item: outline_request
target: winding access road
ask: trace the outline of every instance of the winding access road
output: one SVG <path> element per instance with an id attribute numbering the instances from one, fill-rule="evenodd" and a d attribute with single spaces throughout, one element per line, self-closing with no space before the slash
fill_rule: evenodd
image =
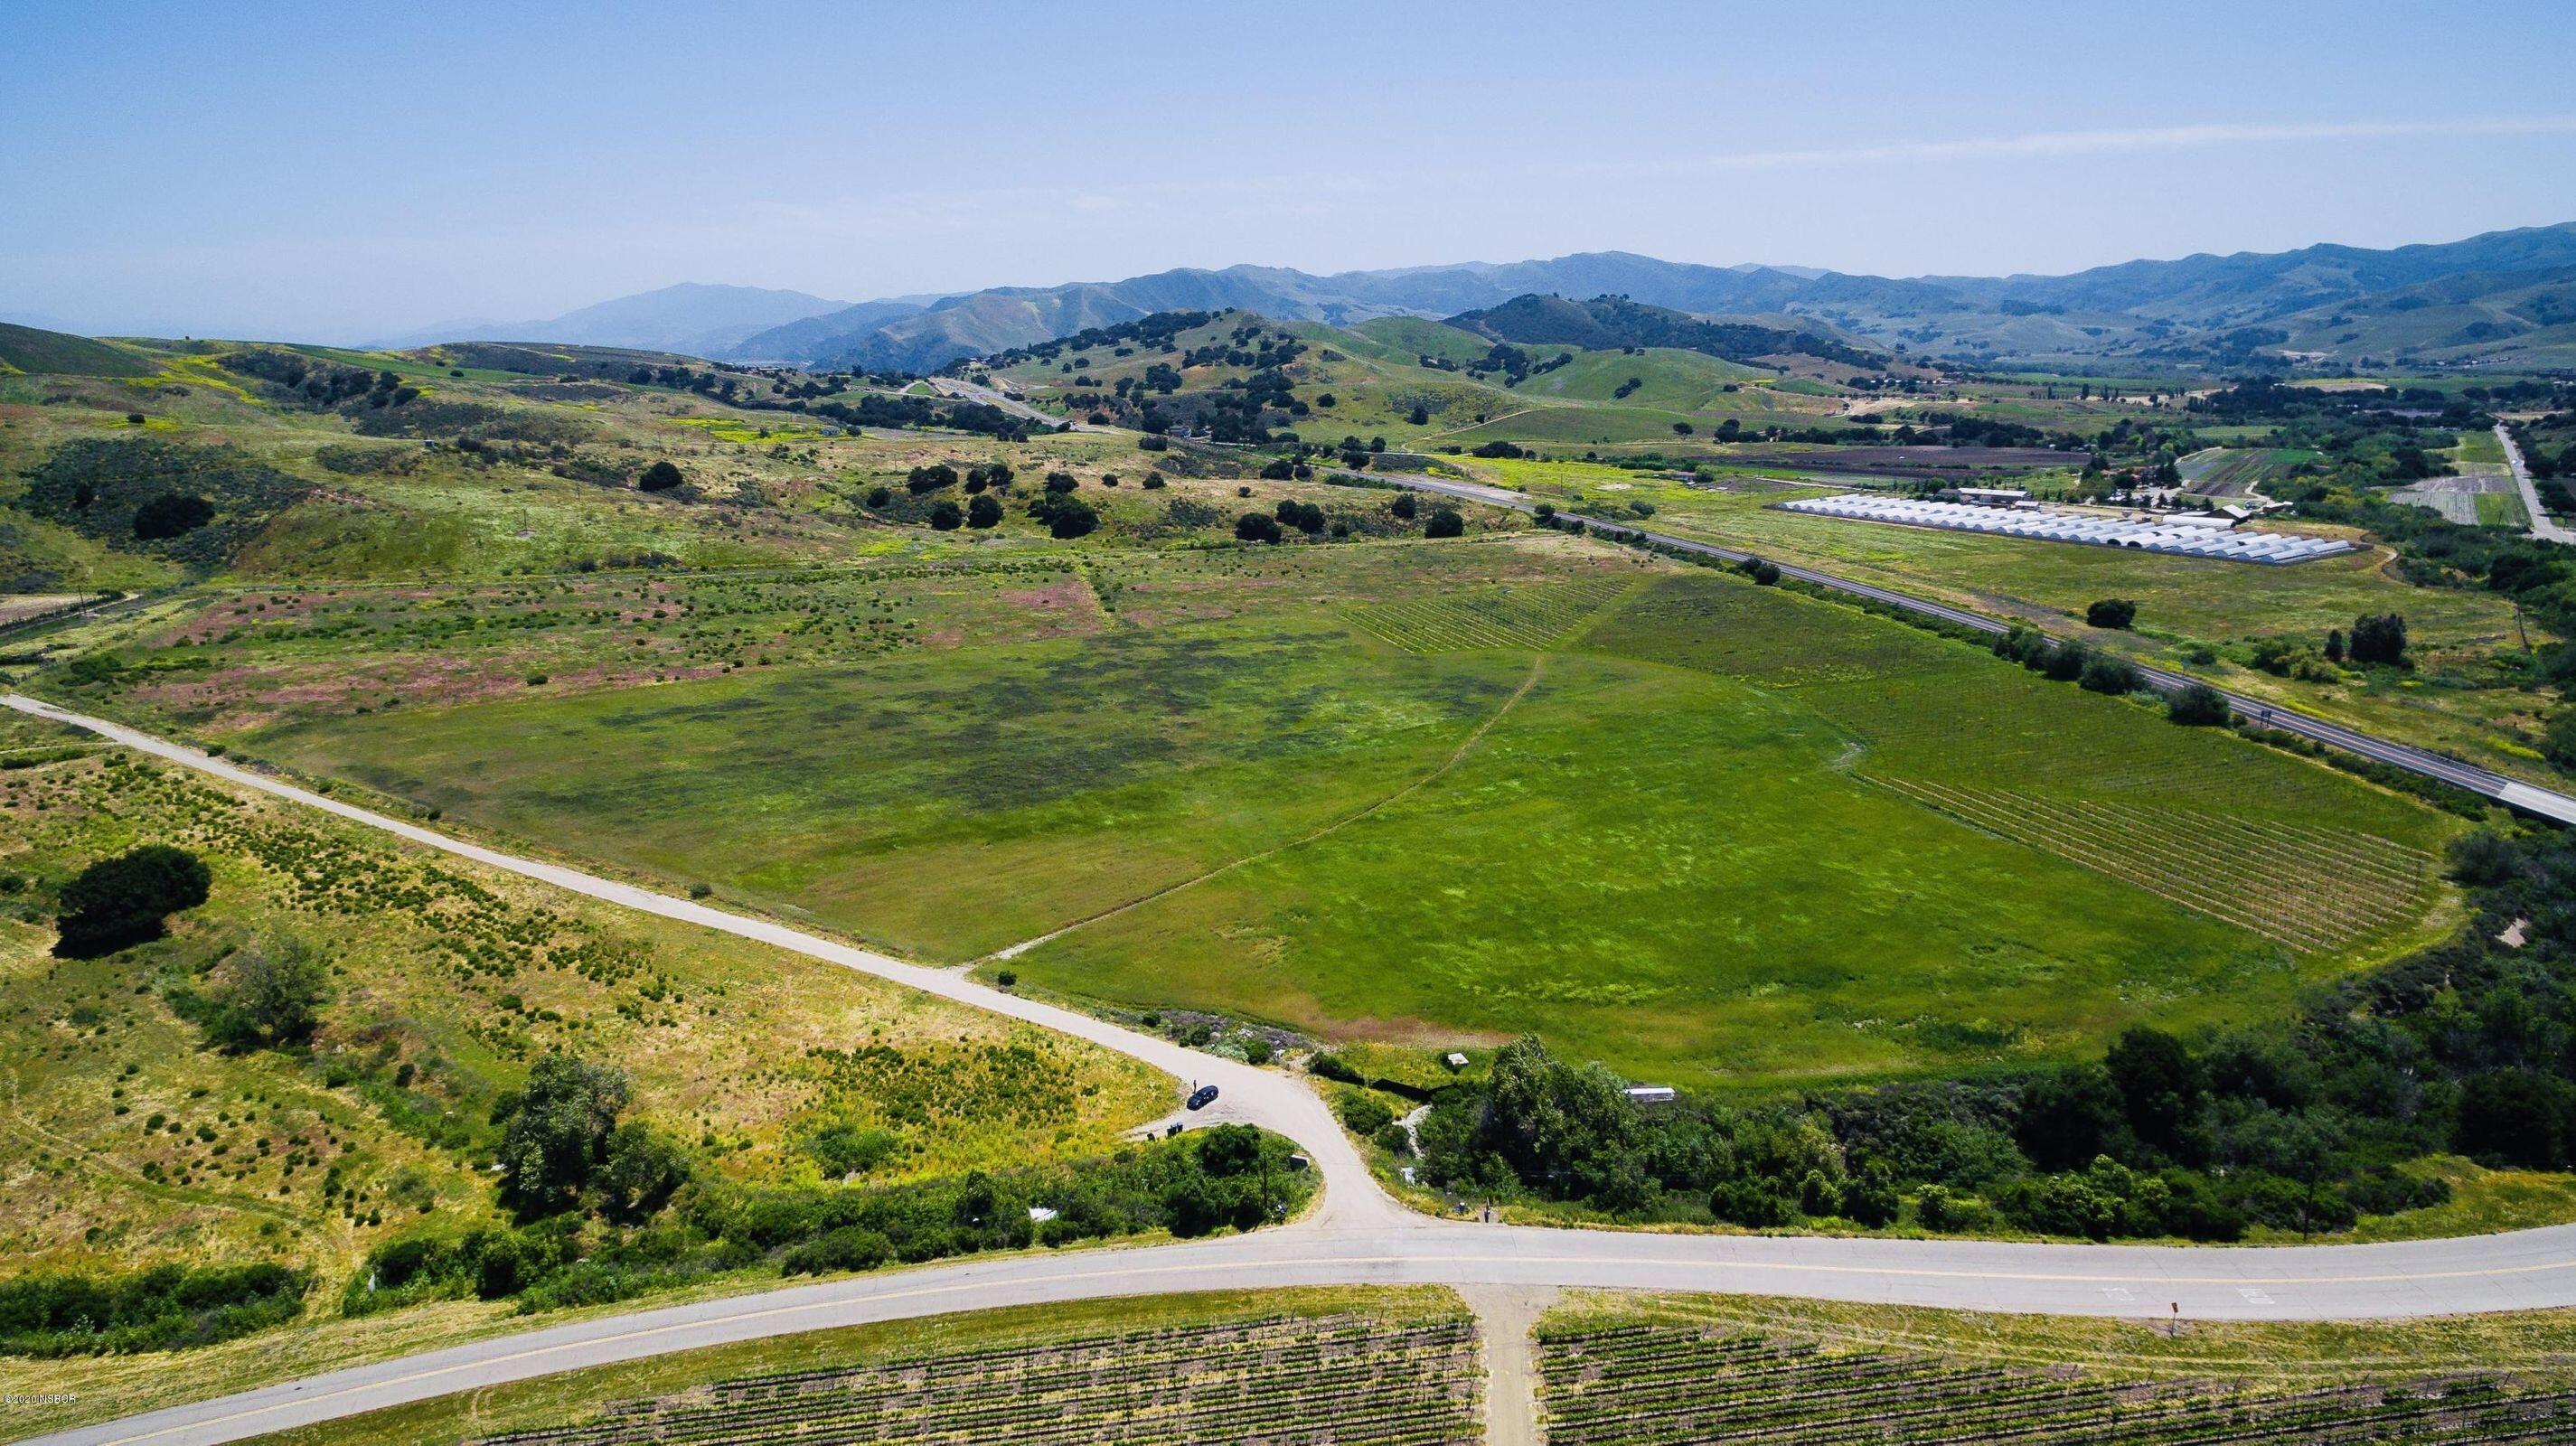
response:
<path id="1" fill-rule="evenodd" d="M 2576 798 L 2503 776 L 2422 747 L 2394 742 L 2264 700 L 2219 690 L 2231 708 L 2265 727 L 2291 733 L 2340 750 L 2447 783 L 2497 802 L 2515 811 L 2561 825 L 2576 826 Z M 1984 633 L 2003 634 L 2009 625 L 1982 614 L 1818 569 L 1771 559 L 1784 576 Z M 1738 563 L 1754 556 L 1750 552 L 1640 527 L 1632 521 L 1559 510 L 1556 516 L 1635 537 L 1658 549 Z M 1524 494 L 1492 486 L 1409 475 L 1344 472 L 1350 476 L 1534 513 L 1537 504 Z M 2143 679 L 2163 693 L 2207 681 L 2176 671 L 2139 663 Z M 2506 445 L 2518 476 L 2524 471 L 2508 437 Z"/>
<path id="2" fill-rule="evenodd" d="M 2530 521 L 2528 535 L 2539 540 L 2565 544 L 2576 544 L 2576 533 L 2554 521 L 2544 509 L 2526 460 L 2506 425 L 2500 422 L 2494 428 Z"/>
<path id="3" fill-rule="evenodd" d="M 556 1372 L 780 1334 L 966 1310 L 1174 1292 L 1328 1285 L 1434 1284 L 1467 1287 L 1584 1287 L 1764 1294 L 1991 1311 L 2214 1320 L 2385 1318 L 2576 1306 L 2576 1226 L 2427 1242 L 2309 1247 L 2195 1248 L 1822 1237 L 1687 1235 L 1492 1225 L 1434 1218 L 1407 1209 L 1384 1191 L 1321 1098 L 1298 1077 L 1188 1050 L 1167 1040 L 808 932 L 466 841 L 314 792 L 168 740 L 12 693 L 0 705 L 86 730 L 135 751 L 580 895 L 742 937 L 1065 1033 L 1144 1061 L 1182 1081 L 1218 1084 L 1233 1114 L 1296 1140 L 1325 1183 L 1318 1207 L 1291 1225 L 1215 1240 L 981 1258 L 634 1311 L 507 1334 L 40 1437 L 60 1445 L 216 1443 Z"/>

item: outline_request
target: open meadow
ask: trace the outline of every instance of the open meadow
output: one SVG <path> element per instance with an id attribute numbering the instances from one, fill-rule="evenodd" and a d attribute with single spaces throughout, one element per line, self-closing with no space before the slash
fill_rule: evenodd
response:
<path id="1" fill-rule="evenodd" d="M 463 589 L 213 596 L 129 649 L 135 665 L 71 694 L 258 758 L 353 782 L 403 805 L 808 920 L 924 959 L 962 963 L 1045 938 L 1010 964 L 1031 985 L 1127 1009 L 1219 1012 L 1336 1041 L 1485 1045 L 1528 1031 L 1632 1073 L 1751 1086 L 1966 1070 L 2079 1054 L 2131 1021 L 2184 1024 L 2284 1006 L 2297 986 L 2422 941 L 2449 916 L 2433 863 L 2453 822 L 2327 770 L 2034 677 L 1971 648 L 1847 610 L 1553 533 L 1442 543 L 1096 554 L 1061 570 L 907 564 L 740 579 L 607 579 Z M 443 668 L 419 670 L 425 634 Z"/>

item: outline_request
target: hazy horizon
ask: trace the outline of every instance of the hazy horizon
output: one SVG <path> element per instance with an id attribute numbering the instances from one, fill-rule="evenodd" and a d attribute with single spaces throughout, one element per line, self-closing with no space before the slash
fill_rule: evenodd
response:
<path id="1" fill-rule="evenodd" d="M 2559 6 L 2163 8 L 2151 19 L 2015 5 L 1930 16 L 1892 6 L 1841 11 L 1830 33 L 1787 15 L 1633 6 L 1565 28 L 1531 7 L 1311 8 L 1260 30 L 1161 5 L 1122 9 L 1111 23 L 1032 6 L 948 16 L 787 5 L 718 14 L 669 6 L 371 14 L 356 28 L 344 6 L 276 5 L 248 15 L 27 3 L 0 14 L 0 192 L 15 200 L 0 246 L 0 313 L 91 331 L 365 341 L 453 323 L 523 322 L 686 281 L 794 290 L 846 301 L 1121 278 L 1179 267 L 1280 266 L 1321 273 L 1622 251 L 1718 266 L 1755 262 L 1887 275 L 2057 273 L 2138 259 L 2341 244 L 2380 248 L 2576 220 L 2576 108 L 2559 98 L 2576 15 Z"/>

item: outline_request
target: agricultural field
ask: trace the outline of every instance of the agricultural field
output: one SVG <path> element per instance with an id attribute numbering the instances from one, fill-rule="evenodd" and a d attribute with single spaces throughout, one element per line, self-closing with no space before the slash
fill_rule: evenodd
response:
<path id="1" fill-rule="evenodd" d="M 2576 1388 L 2463 1375 L 2294 1389 L 2250 1389 L 2238 1381 L 2127 1381 L 1918 1354 L 1829 1348 L 1813 1342 L 1721 1334 L 1687 1325 L 1594 1323 L 1542 1332 L 1539 1357 L 1550 1446 L 1642 1446 L 1759 1437 L 1791 1446 L 1858 1439 L 1927 1443 L 1993 1441 L 2161 1443 L 2233 1439 L 2317 1443 L 2362 1440 L 2477 1442 L 2554 1437 L 2576 1423 Z"/>
<path id="2" fill-rule="evenodd" d="M 2175 464 L 2187 491 L 2196 495 L 2220 498 L 2238 498 L 2262 495 L 2266 485 L 2288 479 L 2301 467 L 2319 462 L 2322 454 L 2298 449 L 2212 447 L 2178 458 Z"/>
<path id="3" fill-rule="evenodd" d="M 717 1446 L 817 1433 L 847 1443 L 968 1440 L 1171 1443 L 1250 1438 L 1290 1446 L 1468 1446 L 1482 1437 L 1476 1420 L 1477 1378 L 1473 1325 L 1465 1318 L 1409 1326 L 1341 1315 L 1282 1318 L 1177 1330 L 1128 1329 L 1063 1342 L 716 1381 L 674 1397 L 607 1404 L 596 1423 L 483 1435 L 473 1446 L 620 1446 L 682 1438 Z"/>
<path id="4" fill-rule="evenodd" d="M 2138 1018 L 2178 1024 L 2282 1003 L 2298 985 L 2420 940 L 2444 915 L 2431 863 L 2451 825 L 2333 774 L 2021 673 L 1974 650 L 1840 609 L 1546 532 L 1442 544 L 1104 555 L 1065 571 L 913 564 L 736 578 L 590 578 L 459 588 L 239 592 L 137 629 L 125 668 L 63 694 L 423 810 L 824 924 L 925 960 L 964 963 L 1079 925 L 1012 961 L 1028 984 L 1125 1008 L 1214 1010 L 1336 1041 L 1482 1045 L 1528 1031 L 1636 1074 L 1752 1085 L 1969 1068 L 2069 1055 Z"/>
<path id="5" fill-rule="evenodd" d="M 1919 1071 L 2052 1056 L 2143 1016 L 2179 1023 L 2285 998 L 2298 982 L 2421 939 L 2443 912 L 2432 860 L 2450 824 L 2318 769 L 2167 725 L 2151 713 L 1995 667 L 1980 651 L 1730 579 L 1690 573 L 1660 581 L 1532 663 L 1524 691 L 1484 729 L 1467 760 L 1343 830 L 1086 926 L 1016 958 L 1024 977 L 1131 1005 L 1208 1000 L 1336 1037 L 1493 1042 L 1525 1031 L 1639 1077 L 1754 1084 Z"/>
<path id="6" fill-rule="evenodd" d="M 602 1425 L 614 1404 L 688 1396 L 716 1383 L 786 1375 L 888 1371 L 915 1410 L 938 1403 L 941 1383 L 976 1379 L 1049 1354 L 1072 1359 L 1133 1336 L 1139 1350 L 1203 1341 L 1215 1356 L 1238 1341 L 1261 1336 L 1302 1338 L 1318 1351 L 1339 1347 L 1356 1333 L 1385 1344 L 1458 1330 L 1467 1317 L 1456 1295 L 1434 1287 L 1187 1293 L 953 1314 L 784 1335 L 554 1374 L 254 1438 L 265 1446 L 400 1446 Z M 192 1354 L 187 1375 L 168 1370 L 167 1357 L 107 1357 L 29 1365 L 0 1360 L 0 1386 L 21 1394 L 76 1389 L 79 1400 L 30 1404 L 13 1411 L 13 1427 L 41 1431 L 125 1415 L 275 1378 L 279 1343 L 273 1338 L 206 1347 Z M 327 1338 L 294 1343 L 318 1367 L 351 1365 L 511 1330 L 512 1319 L 471 1301 L 426 1307 L 401 1317 L 335 1322 Z M 1419 1418 L 1435 1425 L 1475 1403 L 1476 1370 L 1427 1372 L 1442 1356 L 1437 1344 L 1414 1348 L 1403 1381 L 1414 1386 Z M 1193 1372 L 1186 1363 L 1164 1381 L 1167 1412 L 1230 1390 L 1227 1371 Z M 1066 1392 L 1058 1401 L 1107 1400 L 1107 1381 L 1099 1391 Z M 1358 1424 L 1318 1404 L 1315 1416 Z M 1455 1405 L 1442 1388 L 1464 1389 Z"/>
<path id="7" fill-rule="evenodd" d="M 1459 467 L 1485 480 L 1602 516 L 1651 507 L 1650 527 L 1929 596 L 1999 617 L 2023 620 L 2169 668 L 2200 673 L 2223 686 L 2399 740 L 2436 748 L 2498 772 L 2561 788 L 2568 782 L 2535 749 L 2547 700 L 2527 688 L 2535 652 L 2557 640 L 2503 596 L 2479 587 L 2418 587 L 2403 581 L 2391 556 L 2380 548 L 2280 568 L 1935 530 L 1855 523 L 1778 510 L 1774 502 L 1829 493 L 1827 489 L 1745 491 L 1729 473 L 1698 487 L 1653 474 L 1577 462 L 1457 459 Z M 2309 669 L 2309 677 L 2282 676 L 2254 666 L 2260 644 L 2275 638 L 2314 652 L 2330 629 L 2349 630 L 2358 615 L 2390 611 L 2406 617 L 2416 669 L 2403 673 Z M 2133 630 L 2084 627 L 2089 602 L 2121 597 L 2138 603 Z"/>

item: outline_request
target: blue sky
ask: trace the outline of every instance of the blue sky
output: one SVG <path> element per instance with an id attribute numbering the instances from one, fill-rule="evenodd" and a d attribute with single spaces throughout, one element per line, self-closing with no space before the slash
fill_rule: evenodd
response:
<path id="1" fill-rule="evenodd" d="M 449 319 L 523 320 L 686 279 L 794 288 L 846 299 L 1255 262 L 1323 271 L 1620 249 L 1707 263 L 1770 261 L 1892 274 L 2062 271 L 2145 256 L 2287 248 L 2327 239 L 2377 247 L 2576 219 L 2576 4 L 1770 5 L 1267 4 L 918 5 L 76 4 L 0 3 L 0 314 L 54 318 L 84 329 L 361 340 Z"/>

